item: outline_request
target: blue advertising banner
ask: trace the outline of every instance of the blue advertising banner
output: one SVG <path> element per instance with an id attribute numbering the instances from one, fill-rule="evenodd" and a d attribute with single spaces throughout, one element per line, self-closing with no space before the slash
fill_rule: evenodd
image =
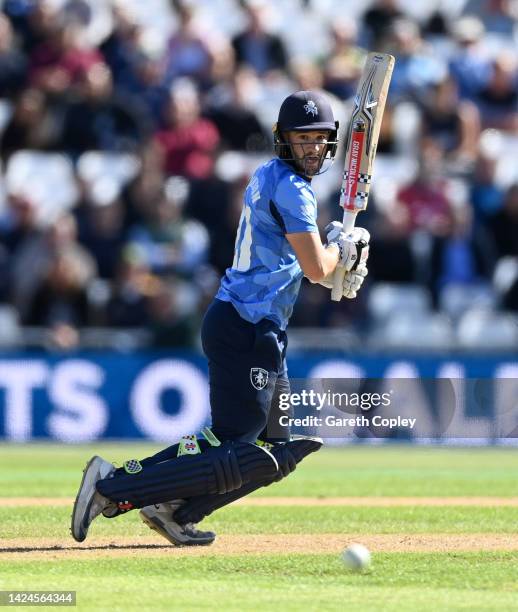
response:
<path id="1" fill-rule="evenodd" d="M 204 357 L 194 353 L 150 353 L 82 352 L 71 355 L 50 355 L 42 353 L 5 354 L 0 357 L 0 439 L 20 442 L 44 438 L 67 442 L 84 442 L 106 438 L 143 438 L 166 441 L 177 440 L 181 435 L 198 431 L 209 422 L 207 369 Z M 486 356 L 396 355 L 361 355 L 351 359 L 341 353 L 293 353 L 289 360 L 290 377 L 301 380 L 362 379 L 371 378 L 380 380 L 415 379 L 414 393 L 397 400 L 397 405 L 412 402 L 405 409 L 408 414 L 426 409 L 415 402 L 416 393 L 426 396 L 426 380 L 446 378 L 455 381 L 455 392 L 460 397 L 468 396 L 476 386 L 477 402 L 462 401 L 457 405 L 454 416 L 455 430 L 465 432 L 467 437 L 482 438 L 491 437 L 492 424 L 497 418 L 509 435 L 518 427 L 517 413 L 509 408 L 518 405 L 518 359 L 495 355 Z"/>

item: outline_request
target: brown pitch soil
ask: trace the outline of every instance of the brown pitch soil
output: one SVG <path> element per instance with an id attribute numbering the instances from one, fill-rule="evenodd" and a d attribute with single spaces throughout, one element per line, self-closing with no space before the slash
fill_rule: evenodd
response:
<path id="1" fill-rule="evenodd" d="M 0 540 L 0 560 L 41 560 L 96 559 L 108 557 L 126 557 L 187 556 L 284 554 L 295 553 L 302 554 L 323 553 L 338 554 L 347 546 L 358 541 L 374 552 L 433 552 L 452 553 L 486 551 L 518 551 L 518 534 L 372 534 L 368 535 L 334 534 L 277 534 L 273 535 L 222 535 L 212 546 L 178 548 L 170 545 L 159 536 L 129 537 L 90 537 L 87 542 L 79 544 L 71 540 L 61 541 L 51 538 L 20 538 L 9 540 Z"/>
<path id="2" fill-rule="evenodd" d="M 52 538 L 34 538 L 0 539 L 0 560 L 14 560 L 89 559 L 102 557 L 163 556 L 192 556 L 270 554 L 297 553 L 301 554 L 322 553 L 338 554 L 351 543 L 360 542 L 375 552 L 440 552 L 449 553 L 473 551 L 518 551 L 518 534 L 428 534 L 297 534 L 221 535 L 212 546 L 179 548 L 171 545 L 158 535 L 139 537 L 134 536 L 90 537 L 86 543 L 78 544 L 71 539 L 63 540 Z M 362 497 L 326 498 L 292 497 L 250 497 L 237 501 L 238 506 L 357 506 L 372 507 L 395 506 L 518 506 L 518 498 L 474 497 Z M 73 498 L 2 498 L 2 507 L 39 506 L 71 506 Z"/>
<path id="3" fill-rule="evenodd" d="M 310 507 L 321 506 L 354 506 L 377 507 L 408 506 L 468 506 L 491 507 L 497 506 L 518 507 L 518 497 L 320 497 L 316 498 L 308 497 L 247 497 L 233 503 L 242 506 L 306 506 Z M 68 506 L 73 504 L 73 498 L 11 497 L 13 498 L 0 498 L 1 507 L 40 506 Z"/>

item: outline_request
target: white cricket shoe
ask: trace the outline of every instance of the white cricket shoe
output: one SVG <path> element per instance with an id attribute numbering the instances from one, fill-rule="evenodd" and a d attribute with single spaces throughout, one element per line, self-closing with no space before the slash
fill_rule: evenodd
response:
<path id="1" fill-rule="evenodd" d="M 184 546 L 209 545 L 213 543 L 216 537 L 216 533 L 209 531 L 202 531 L 197 529 L 194 523 L 188 523 L 184 525 L 180 525 L 173 520 L 173 512 L 183 503 L 182 499 L 171 502 L 147 506 L 141 509 L 139 513 L 140 517 L 149 527 L 157 532 L 175 546 Z"/>
<path id="2" fill-rule="evenodd" d="M 98 456 L 93 456 L 87 464 L 83 472 L 83 477 L 75 500 L 72 517 L 71 526 L 71 532 L 74 539 L 79 542 L 84 541 L 87 535 L 90 524 L 103 510 L 106 506 L 112 503 L 109 499 L 103 496 L 97 492 L 95 486 L 98 481 L 107 477 L 114 472 L 115 468 L 112 464 Z"/>

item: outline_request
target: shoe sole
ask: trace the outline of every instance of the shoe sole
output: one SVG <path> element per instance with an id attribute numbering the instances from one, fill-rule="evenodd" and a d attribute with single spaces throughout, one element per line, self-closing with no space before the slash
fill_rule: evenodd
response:
<path id="1" fill-rule="evenodd" d="M 159 534 L 175 546 L 179 547 L 192 546 L 207 546 L 213 543 L 215 539 L 197 540 L 192 539 L 185 541 L 180 541 L 173 538 L 165 529 L 161 520 L 155 517 L 148 517 L 144 512 L 140 511 L 139 514 L 144 523 L 151 529 Z"/>
<path id="2" fill-rule="evenodd" d="M 86 539 L 88 531 L 88 526 L 85 531 L 81 522 L 76 524 L 80 515 L 82 519 L 89 511 L 95 492 L 95 486 L 94 474 L 96 475 L 98 471 L 91 470 L 90 468 L 98 461 L 104 461 L 98 456 L 94 456 L 89 461 L 84 468 L 81 482 L 74 504 L 71 520 L 71 532 L 72 536 L 77 542 L 81 542 Z M 92 494 L 86 503 L 80 500 L 83 490 L 86 485 L 92 487 Z"/>

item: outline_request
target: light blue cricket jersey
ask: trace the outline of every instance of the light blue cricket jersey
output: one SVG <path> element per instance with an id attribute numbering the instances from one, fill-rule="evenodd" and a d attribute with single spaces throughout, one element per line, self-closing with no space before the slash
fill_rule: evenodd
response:
<path id="1" fill-rule="evenodd" d="M 244 205 L 237 232 L 233 264 L 227 269 L 216 298 L 232 303 L 243 319 L 255 323 L 264 318 L 272 320 L 284 330 L 288 324 L 299 290 L 303 274 L 294 251 L 285 236 L 286 233 L 307 232 L 318 232 L 316 221 L 317 211 L 316 198 L 309 182 L 296 173 L 288 164 L 278 159 L 273 159 L 260 167 L 252 177 L 244 193 Z"/>

